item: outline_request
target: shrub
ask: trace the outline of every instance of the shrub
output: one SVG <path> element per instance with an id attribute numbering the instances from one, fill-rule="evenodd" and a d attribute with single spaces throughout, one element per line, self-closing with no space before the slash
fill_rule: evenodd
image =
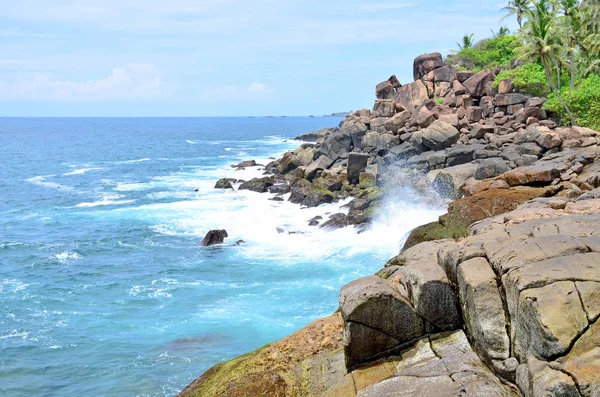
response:
<path id="1" fill-rule="evenodd" d="M 596 130 L 600 130 L 600 76 L 593 74 L 588 77 L 578 81 L 574 89 L 572 89 L 568 86 L 563 87 L 560 91 L 562 97 L 565 101 L 572 112 L 577 122 L 580 126 L 591 128 Z M 548 111 L 556 115 L 560 120 L 562 124 L 569 125 L 569 118 L 555 94 L 551 93 L 548 97 L 548 101 L 544 104 L 544 108 Z"/>
<path id="2" fill-rule="evenodd" d="M 509 66 L 516 57 L 515 50 L 519 45 L 517 36 L 507 35 L 479 41 L 474 48 L 463 48 L 455 54 L 450 54 L 446 61 L 458 69 L 468 69 L 477 72 L 487 68 L 494 68 L 498 66 Z"/>
<path id="3" fill-rule="evenodd" d="M 548 95 L 550 91 L 545 73 L 543 67 L 536 63 L 528 63 L 513 69 L 503 71 L 496 77 L 493 86 L 497 87 L 502 80 L 511 80 L 514 88 L 518 91 L 531 94 L 542 97 Z"/>

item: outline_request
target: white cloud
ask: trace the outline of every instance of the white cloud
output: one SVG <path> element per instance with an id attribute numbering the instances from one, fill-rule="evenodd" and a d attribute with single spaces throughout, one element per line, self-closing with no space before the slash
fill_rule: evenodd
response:
<path id="1" fill-rule="evenodd" d="M 248 85 L 223 85 L 204 90 L 199 95 L 200 99 L 206 101 L 235 102 L 264 99 L 271 97 L 276 91 L 276 89 L 269 87 L 262 83 L 258 82 L 253 82 Z"/>
<path id="2" fill-rule="evenodd" d="M 20 74 L 10 81 L 0 81 L 0 100 L 7 101 L 92 101 L 115 100 L 149 100 L 157 98 L 171 96 L 174 92 L 174 87 L 162 80 L 156 67 L 151 64 L 130 64 L 123 68 L 114 68 L 110 76 L 103 79 L 83 81 L 61 80 L 52 78 L 44 74 Z"/>

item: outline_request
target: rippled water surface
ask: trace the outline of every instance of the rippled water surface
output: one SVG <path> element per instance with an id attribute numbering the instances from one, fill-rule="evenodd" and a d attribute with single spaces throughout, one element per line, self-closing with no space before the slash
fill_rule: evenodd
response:
<path id="1" fill-rule="evenodd" d="M 355 278 L 375 272 L 397 250 L 400 239 L 411 227 L 435 219 L 439 212 L 405 196 L 391 197 L 372 230 L 359 235 L 349 228 L 329 233 L 307 226 L 307 220 L 316 215 L 339 210 L 342 203 L 310 209 L 268 200 L 268 195 L 212 189 L 216 180 L 225 176 L 247 179 L 262 174 L 259 168 L 235 171 L 228 165 L 252 158 L 262 163 L 299 145 L 289 139 L 304 132 L 337 125 L 339 118 L 246 119 L 242 118 L 144 119 L 0 119 L 0 330 L 0 396 L 27 396 L 102 395 L 113 396 L 172 396 L 211 366 L 289 334 L 314 319 L 334 312 L 340 287 Z M 230 235 L 225 245 L 203 249 L 198 243 L 211 228 L 226 228 Z M 306 234 L 277 233 L 277 227 Z M 246 245 L 231 245 L 242 238 Z"/>

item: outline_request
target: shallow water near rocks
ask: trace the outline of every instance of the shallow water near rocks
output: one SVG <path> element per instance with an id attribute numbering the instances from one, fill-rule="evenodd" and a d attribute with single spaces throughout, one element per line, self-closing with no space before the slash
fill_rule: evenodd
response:
<path id="1" fill-rule="evenodd" d="M 216 180 L 222 177 L 249 179 L 262 173 L 259 167 L 236 171 L 229 165 L 251 158 L 263 164 L 300 144 L 290 139 L 304 132 L 337 125 L 339 118 L 246 119 L 242 118 L 136 119 L 7 119 L 0 119 L 0 138 L 3 148 L 0 167 L 0 396 L 57 396 L 87 393 L 115 396 L 172 396 L 211 366 L 274 341 L 335 310 L 340 287 L 351 280 L 375 272 L 397 251 L 404 235 L 415 226 L 435 220 L 442 210 L 424 205 L 407 190 L 389 197 L 372 229 L 359 235 L 351 228 L 328 232 L 307 225 L 312 216 L 340 212 L 344 202 L 306 210 L 286 202 L 274 202 L 265 194 L 212 189 Z M 206 231 L 224 227 L 230 234 L 224 245 L 206 248 L 198 246 Z M 247 243 L 238 247 L 232 244 L 242 238 Z"/>

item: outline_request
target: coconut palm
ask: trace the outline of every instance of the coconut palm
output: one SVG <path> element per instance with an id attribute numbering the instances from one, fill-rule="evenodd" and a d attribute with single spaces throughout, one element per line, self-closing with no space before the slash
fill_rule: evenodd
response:
<path id="1" fill-rule="evenodd" d="M 568 67 L 569 67 L 571 78 L 570 85 L 573 89 L 575 85 L 575 52 L 577 45 L 579 33 L 581 29 L 579 4 L 580 5 L 578 0 L 559 0 L 557 4 L 561 13 L 563 14 L 562 18 L 564 31 L 564 35 L 566 39 L 566 45 L 569 57 Z"/>
<path id="2" fill-rule="evenodd" d="M 462 45 L 459 43 L 456 44 L 458 45 L 460 50 L 471 48 L 472 48 L 474 43 L 473 40 L 474 34 L 467 34 L 469 35 L 464 35 L 462 41 Z"/>
<path id="3" fill-rule="evenodd" d="M 589 63 L 586 67 L 584 74 L 586 75 L 593 72 L 600 73 L 600 0 L 583 0 L 580 6 L 580 35 L 581 39 L 579 42 L 583 58 Z"/>
<path id="4" fill-rule="evenodd" d="M 504 19 L 511 15 L 516 15 L 518 24 L 520 29 L 522 28 L 523 24 L 523 19 L 526 15 L 528 10 L 529 10 L 531 1 L 529 0 L 510 0 L 507 6 L 500 9 L 509 13 L 505 17 L 501 18 Z"/>
<path id="5" fill-rule="evenodd" d="M 538 0 L 532 2 L 532 8 L 528 10 L 526 16 L 528 20 L 527 28 L 522 33 L 523 43 L 519 50 L 519 58 L 540 62 L 544 69 L 550 87 L 562 105 L 568 115 L 572 125 L 577 125 L 572 113 L 560 94 L 559 90 L 554 82 L 551 68 L 564 52 L 564 48 L 557 37 L 556 33 L 557 29 L 557 19 L 552 7 L 553 3 L 549 0 Z"/>
<path id="6" fill-rule="evenodd" d="M 510 29 L 509 31 L 508 27 L 503 26 L 497 31 L 499 32 L 495 32 L 492 28 L 491 31 L 492 33 L 494 38 L 499 37 L 504 37 L 510 34 Z"/>

